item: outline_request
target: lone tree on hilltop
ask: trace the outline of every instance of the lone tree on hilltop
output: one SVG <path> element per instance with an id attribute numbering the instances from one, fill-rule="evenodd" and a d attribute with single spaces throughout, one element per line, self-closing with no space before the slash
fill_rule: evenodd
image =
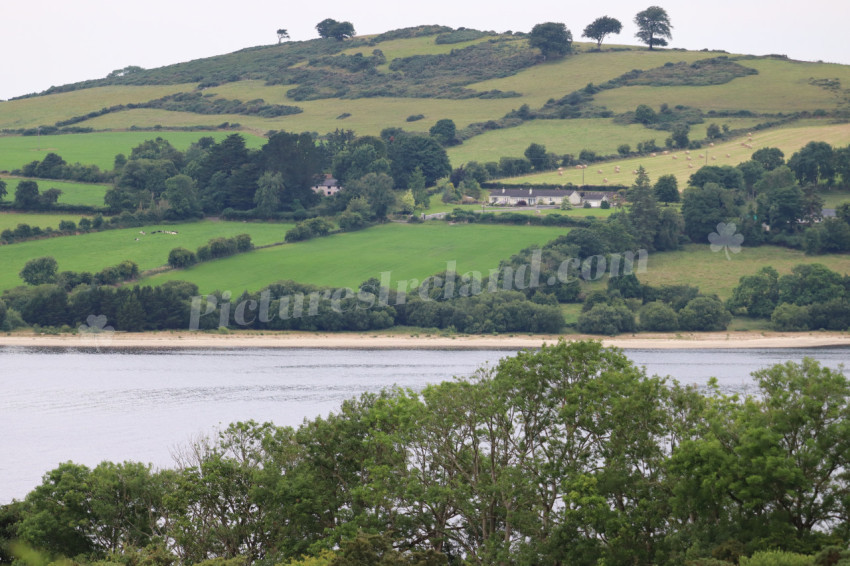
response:
<path id="1" fill-rule="evenodd" d="M 635 36 L 642 42 L 648 45 L 650 50 L 655 46 L 668 46 L 667 40 L 672 38 L 671 32 L 672 26 L 668 14 L 663 8 L 656 6 L 652 6 L 636 14 L 634 21 L 639 30 Z"/>
<path id="2" fill-rule="evenodd" d="M 353 25 L 349 22 L 340 22 L 329 18 L 320 22 L 315 26 L 321 38 L 327 39 L 332 38 L 340 41 L 355 36 L 355 31 Z"/>
<path id="3" fill-rule="evenodd" d="M 595 20 L 584 29 L 582 36 L 597 41 L 597 48 L 601 50 L 602 43 L 605 37 L 610 34 L 619 34 L 622 30 L 622 25 L 619 20 L 607 16 L 603 16 Z"/>
<path id="4" fill-rule="evenodd" d="M 289 39 L 289 35 L 287 30 L 282 28 L 276 31 L 277 37 L 278 37 L 278 41 L 279 45 L 284 39 Z"/>
<path id="5" fill-rule="evenodd" d="M 570 52 L 573 38 L 571 33 L 563 23 L 548 22 L 535 25 L 532 29 L 529 36 L 529 46 L 540 49 L 545 59 L 552 57 L 560 57 L 565 55 Z"/>

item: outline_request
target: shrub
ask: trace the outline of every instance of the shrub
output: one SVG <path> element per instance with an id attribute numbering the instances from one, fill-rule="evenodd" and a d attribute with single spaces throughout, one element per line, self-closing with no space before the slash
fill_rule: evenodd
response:
<path id="1" fill-rule="evenodd" d="M 689 302 L 679 313 L 679 320 L 681 329 L 692 331 L 710 331 L 725 330 L 731 320 L 731 315 L 723 304 L 717 299 L 709 297 L 697 297 Z"/>
<path id="2" fill-rule="evenodd" d="M 192 265 L 197 262 L 197 256 L 191 251 L 182 247 L 178 247 L 171 250 L 168 257 L 168 264 L 174 268 L 184 268 Z"/>
<path id="3" fill-rule="evenodd" d="M 640 327 L 642 330 L 666 332 L 678 330 L 679 324 L 678 314 L 668 305 L 660 301 L 656 301 L 647 304 L 642 307 L 639 312 Z"/>
<path id="4" fill-rule="evenodd" d="M 577 328 L 581 333 L 596 334 L 615 335 L 624 332 L 632 332 L 636 330 L 634 315 L 626 306 L 611 306 L 604 304 L 597 304 L 588 311 L 583 313 L 578 317 Z"/>
<path id="5" fill-rule="evenodd" d="M 771 321 L 774 328 L 781 331 L 804 331 L 809 329 L 809 308 L 805 306 L 801 306 L 788 303 L 783 303 L 775 308 L 771 316 Z"/>
<path id="6" fill-rule="evenodd" d="M 772 550 L 772 551 L 755 552 L 751 557 L 742 556 L 739 561 L 739 566 L 812 566 L 814 563 L 814 557 L 790 552 Z"/>

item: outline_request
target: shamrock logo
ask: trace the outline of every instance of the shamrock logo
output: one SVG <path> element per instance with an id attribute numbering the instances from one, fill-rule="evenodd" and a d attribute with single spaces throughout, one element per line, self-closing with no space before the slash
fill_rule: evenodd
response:
<path id="1" fill-rule="evenodd" d="M 717 225 L 717 231 L 708 236 L 711 252 L 717 252 L 723 249 L 728 260 L 732 260 L 728 252 L 737 253 L 741 252 L 741 243 L 745 240 L 742 234 L 736 233 L 737 227 L 735 223 L 724 223 L 722 222 Z"/>
<path id="2" fill-rule="evenodd" d="M 78 331 L 80 338 L 86 342 L 90 342 L 96 347 L 101 343 L 110 342 L 115 331 L 112 326 L 107 326 L 107 317 L 104 315 L 89 315 L 86 320 L 86 323 L 79 326 Z"/>

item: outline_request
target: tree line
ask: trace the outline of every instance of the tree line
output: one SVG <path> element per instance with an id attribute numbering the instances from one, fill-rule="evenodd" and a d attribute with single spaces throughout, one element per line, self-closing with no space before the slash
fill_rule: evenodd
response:
<path id="1" fill-rule="evenodd" d="M 22 500 L 0 507 L 0 561 L 9 562 L 30 547 L 46 561 L 69 557 L 79 564 L 229 564 L 334 565 L 373 564 L 650 565 L 713 566 L 842 563 L 850 522 L 845 471 L 850 463 L 850 384 L 845 376 L 810 359 L 771 366 L 753 373 L 754 390 L 746 394 L 726 394 L 714 384 L 700 389 L 645 373 L 618 351 L 593 342 L 560 343 L 502 360 L 496 367 L 425 387 L 421 392 L 393 389 L 346 400 L 336 412 L 308 420 L 296 428 L 252 421 L 236 423 L 176 451 L 174 468 L 158 470 L 139 462 L 104 462 L 93 468 L 71 462 L 58 465 Z"/>

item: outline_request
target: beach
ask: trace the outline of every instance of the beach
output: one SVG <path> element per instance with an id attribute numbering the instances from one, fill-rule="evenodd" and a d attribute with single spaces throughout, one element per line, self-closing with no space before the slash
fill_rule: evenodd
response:
<path id="1" fill-rule="evenodd" d="M 183 331 L 179 332 L 107 333 L 98 335 L 82 334 L 61 334 L 13 333 L 0 336 L 0 346 L 48 348 L 62 347 L 129 348 L 243 349 L 250 348 L 393 349 L 508 349 L 537 348 L 544 344 L 553 344 L 561 338 L 569 341 L 586 340 L 600 340 L 604 345 L 627 349 L 679 349 L 804 348 L 850 346 L 850 333 L 824 332 L 720 332 L 667 334 L 663 333 L 643 333 L 607 337 L 571 334 L 565 335 L 441 335 L 372 333 L 242 332 L 223 333 Z"/>

